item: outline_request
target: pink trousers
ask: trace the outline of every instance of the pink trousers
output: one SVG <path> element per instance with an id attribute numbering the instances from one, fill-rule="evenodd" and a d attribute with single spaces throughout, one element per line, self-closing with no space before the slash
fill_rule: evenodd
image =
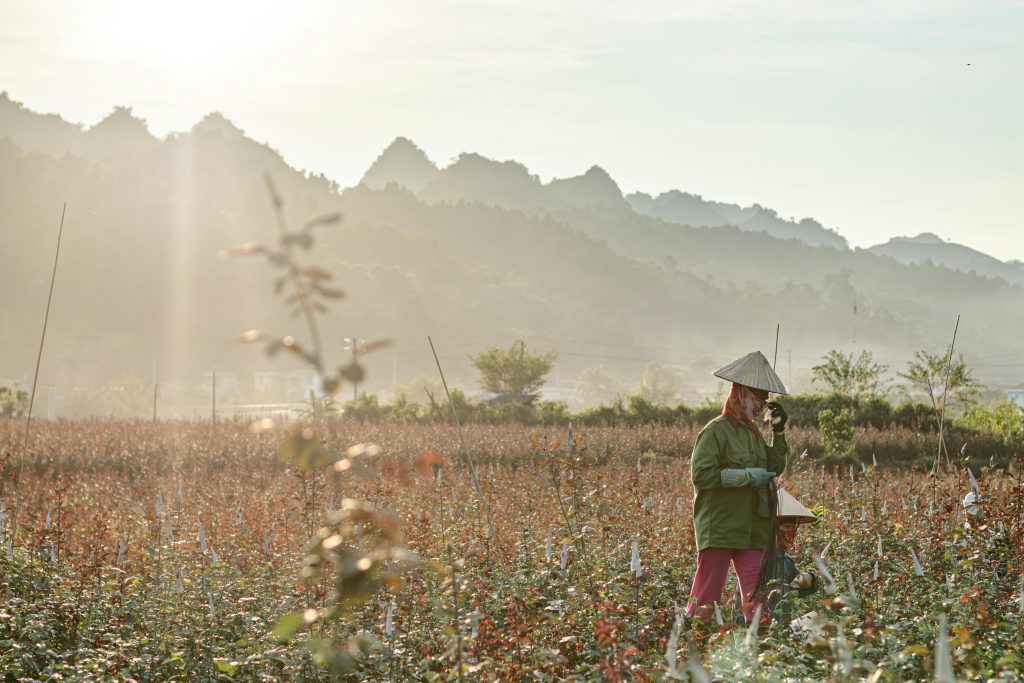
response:
<path id="1" fill-rule="evenodd" d="M 727 580 L 730 562 L 736 571 L 743 600 L 743 613 L 749 624 L 755 608 L 750 599 L 756 583 L 763 555 L 763 549 L 749 549 L 707 548 L 698 552 L 697 570 L 694 578 L 686 611 L 688 616 L 694 616 L 702 620 L 708 620 L 713 612 L 713 603 L 721 603 L 722 594 Z"/>

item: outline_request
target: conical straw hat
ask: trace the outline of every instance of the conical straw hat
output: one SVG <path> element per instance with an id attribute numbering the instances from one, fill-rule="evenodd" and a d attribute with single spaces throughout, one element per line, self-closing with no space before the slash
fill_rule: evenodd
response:
<path id="1" fill-rule="evenodd" d="M 817 516 L 803 505 L 789 493 L 785 490 L 779 487 L 778 492 L 779 505 L 778 510 L 778 518 L 788 517 L 797 518 L 797 521 L 806 522 L 817 521 Z"/>
<path id="2" fill-rule="evenodd" d="M 754 351 L 724 366 L 713 372 L 714 376 L 742 385 L 767 391 L 778 394 L 788 394 L 787 389 L 764 356 L 760 351 Z"/>

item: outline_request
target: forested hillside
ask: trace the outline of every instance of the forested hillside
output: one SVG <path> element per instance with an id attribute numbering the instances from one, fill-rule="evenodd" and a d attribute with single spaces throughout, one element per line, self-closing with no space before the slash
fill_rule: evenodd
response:
<path id="1" fill-rule="evenodd" d="M 558 367 L 563 382 L 598 364 L 632 382 L 647 361 L 658 360 L 687 367 L 694 385 L 701 387 L 709 367 L 752 346 L 769 347 L 781 322 L 784 348 L 808 358 L 845 344 L 908 356 L 917 348 L 941 349 L 957 312 L 965 315 L 960 344 L 969 356 L 1010 352 L 1024 329 L 1020 286 L 931 265 L 909 265 L 862 250 L 817 246 L 729 226 L 689 227 L 635 211 L 609 174 L 596 166 L 577 178 L 541 183 L 524 165 L 467 154 L 440 170 L 408 140 L 397 141 L 368 172 L 363 185 L 345 190 L 323 176 L 295 170 L 270 146 L 251 140 L 222 115 L 212 113 L 186 132 L 157 139 L 125 108 L 88 129 L 29 111 L 4 96 L 0 100 L 0 250 L 9 257 L 0 273 L 0 323 L 4 346 L 0 377 L 24 377 L 33 366 L 62 202 L 68 201 L 68 213 L 49 334 L 49 382 L 76 382 L 133 372 L 194 373 L 214 367 L 242 370 L 269 363 L 256 349 L 239 348 L 230 340 L 244 328 L 297 329 L 271 294 L 271 268 L 259 259 L 218 259 L 219 252 L 236 243 L 274 239 L 277 230 L 263 178 L 270 175 L 284 199 L 290 222 L 339 209 L 345 220 L 323 233 L 312 257 L 330 268 L 349 297 L 335 306 L 324 337 L 340 353 L 343 336 L 395 338 L 396 350 L 370 360 L 370 389 L 431 370 L 426 334 L 439 341 L 457 379 L 473 381 L 465 354 L 524 336 L 561 352 Z"/>

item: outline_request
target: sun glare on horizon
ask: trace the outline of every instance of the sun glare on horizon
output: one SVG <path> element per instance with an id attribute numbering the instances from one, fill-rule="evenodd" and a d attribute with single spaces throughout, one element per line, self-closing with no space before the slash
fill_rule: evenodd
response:
<path id="1" fill-rule="evenodd" d="M 284 4 L 205 2 L 201 0 L 180 0 L 174 3 L 105 3 L 98 12 L 94 48 L 108 56 L 130 55 L 135 64 L 157 70 L 169 76 L 184 79 L 200 79 L 215 77 L 232 68 L 244 66 L 249 58 L 263 49 L 278 36 L 287 13 Z"/>

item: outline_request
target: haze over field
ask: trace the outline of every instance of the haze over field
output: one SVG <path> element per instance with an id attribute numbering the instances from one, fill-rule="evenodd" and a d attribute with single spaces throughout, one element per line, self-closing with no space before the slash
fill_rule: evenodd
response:
<path id="1" fill-rule="evenodd" d="M 70 208 L 42 381 L 55 387 L 161 382 L 201 398 L 200 373 L 214 369 L 246 378 L 256 369 L 282 368 L 256 350 L 231 343 L 243 329 L 297 330 L 271 292 L 271 268 L 261 259 L 218 259 L 218 253 L 238 242 L 273 240 L 276 228 L 261 176 L 267 172 L 279 187 L 292 221 L 339 209 L 346 220 L 324 233 L 313 257 L 334 272 L 349 298 L 335 306 L 324 337 L 340 362 L 344 336 L 395 338 L 397 348 L 369 358 L 369 390 L 388 390 L 432 369 L 425 335 L 433 334 L 456 381 L 472 389 L 475 379 L 466 354 L 524 337 L 535 347 L 559 352 L 558 366 L 549 383 L 569 390 L 587 369 L 602 368 L 628 391 L 650 361 L 679 366 L 686 380 L 680 394 L 692 399 L 715 389 L 707 371 L 754 345 L 771 352 L 776 321 L 782 323 L 780 373 L 798 388 L 808 389 L 809 369 L 828 348 L 869 349 L 899 369 L 916 348 L 942 349 L 956 314 L 964 313 L 959 345 L 985 382 L 1006 386 L 1022 381 L 1017 338 L 1023 331 L 1021 267 L 925 235 L 861 251 L 813 219 L 790 222 L 766 207 L 713 202 L 677 189 L 657 196 L 636 193 L 624 196 L 614 179 L 597 165 L 577 176 L 543 183 L 522 164 L 468 153 L 440 166 L 409 139 L 398 138 L 385 148 L 356 187 L 341 188 L 329 179 L 296 171 L 270 146 L 254 141 L 221 114 L 209 114 L 188 131 L 157 139 L 129 109 L 119 109 L 88 129 L 33 112 L 6 96 L 0 97 L 0 219 L 2 252 L 20 255 L 0 273 L 0 316 L 5 332 L 2 377 L 26 378 L 32 367 L 51 261 L 59 196 Z"/>
<path id="2" fill-rule="evenodd" d="M 1017 30 L 1024 10 L 1017 2 L 779 3 L 593 2 L 583 15 L 573 3 L 386 0 L 372 5 L 306 0 L 287 5 L 184 0 L 168 7 L 108 0 L 66 7 L 14 0 L 0 9 L 0 135 L 0 248 L 11 257 L 0 271 L 0 379 L 27 381 L 34 366 L 60 205 L 68 200 L 69 216 L 41 384 L 68 407 L 73 387 L 164 386 L 179 391 L 181 407 L 206 400 L 211 370 L 248 379 L 254 371 L 295 367 L 230 341 L 243 328 L 296 329 L 270 291 L 272 273 L 264 261 L 219 260 L 216 254 L 235 243 L 273 239 L 275 229 L 262 178 L 273 176 L 296 223 L 322 211 L 343 210 L 345 223 L 325 234 L 313 257 L 329 268 L 350 297 L 333 308 L 326 335 L 340 362 L 344 337 L 395 337 L 397 347 L 371 358 L 368 389 L 388 391 L 434 369 L 424 339 L 432 333 L 456 382 L 472 389 L 475 377 L 466 354 L 521 338 L 560 355 L 549 385 L 573 391 L 584 372 L 608 378 L 607 393 L 634 388 L 649 362 L 678 366 L 686 381 L 679 394 L 691 401 L 715 389 L 707 370 L 756 345 L 769 353 L 781 322 L 779 373 L 797 389 L 809 389 L 809 370 L 827 349 L 867 350 L 899 370 L 916 349 L 943 350 L 957 313 L 964 316 L 958 343 L 981 379 L 997 387 L 1024 382 L 1023 332 L 1024 238 L 1015 196 L 1024 172 L 1024 92 L 1018 88 L 1024 63 Z M 75 410 L 94 410 L 84 393 Z M 239 390 L 240 403 L 259 398 Z"/>

